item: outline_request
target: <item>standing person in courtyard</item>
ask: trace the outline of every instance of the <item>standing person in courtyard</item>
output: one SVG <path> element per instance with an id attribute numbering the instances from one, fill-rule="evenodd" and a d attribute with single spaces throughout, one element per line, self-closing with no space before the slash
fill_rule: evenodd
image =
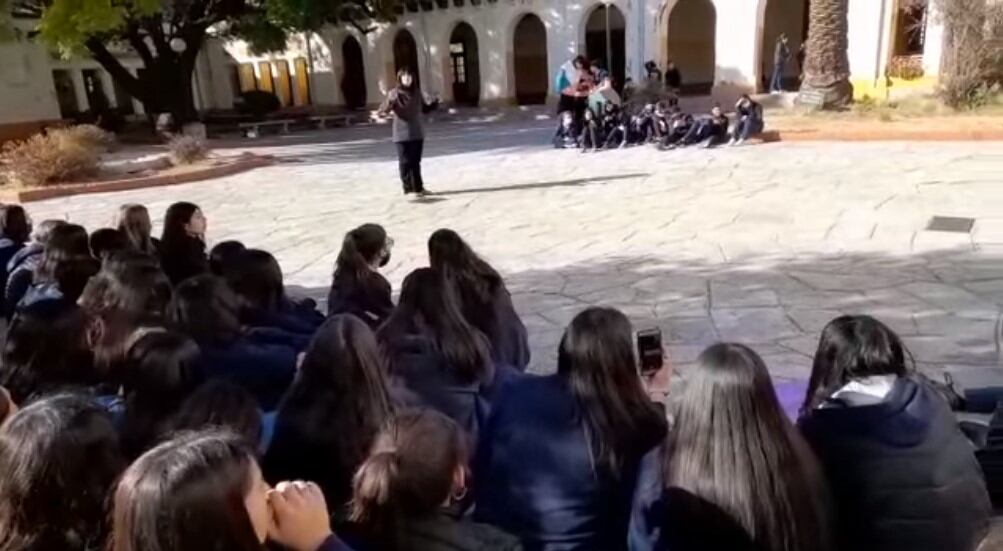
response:
<path id="1" fill-rule="evenodd" d="M 421 162 L 423 151 L 425 133 L 424 126 L 424 114 L 432 111 L 438 107 L 438 99 L 427 103 L 409 68 L 398 70 L 397 77 L 398 85 L 389 93 L 380 108 L 379 113 L 383 116 L 393 115 L 393 140 L 397 148 L 401 181 L 405 195 L 413 193 L 419 196 L 425 196 L 427 192 L 424 187 L 421 172 Z"/>
<path id="2" fill-rule="evenodd" d="M 664 75 L 666 90 L 675 96 L 679 96 L 681 92 L 682 81 L 682 77 L 681 73 L 673 61 L 669 59 Z"/>
<path id="3" fill-rule="evenodd" d="M 774 52 L 773 65 L 773 71 L 770 86 L 770 93 L 779 93 L 783 91 L 783 85 L 782 80 L 786 64 L 789 60 L 791 55 L 790 49 L 788 45 L 788 38 L 785 33 L 781 33 L 777 39 Z"/>

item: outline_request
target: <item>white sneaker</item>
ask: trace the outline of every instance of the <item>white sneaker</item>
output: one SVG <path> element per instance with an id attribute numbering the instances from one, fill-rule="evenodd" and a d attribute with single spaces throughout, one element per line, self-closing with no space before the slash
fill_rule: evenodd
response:
<path id="1" fill-rule="evenodd" d="M 740 139 L 736 141 L 734 145 L 739 146 L 743 145 L 744 144 L 746 140 L 744 139 Z"/>
<path id="2" fill-rule="evenodd" d="M 731 138 L 728 143 L 728 146 L 733 146 L 740 142 L 735 138 Z"/>

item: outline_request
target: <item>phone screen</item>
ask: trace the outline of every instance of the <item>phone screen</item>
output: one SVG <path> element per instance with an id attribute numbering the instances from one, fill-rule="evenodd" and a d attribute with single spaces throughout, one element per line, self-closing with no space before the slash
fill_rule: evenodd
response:
<path id="1" fill-rule="evenodd" d="M 642 373 L 648 374 L 657 371 L 662 368 L 663 362 L 662 335 L 660 329 L 655 328 L 639 331 L 637 334 L 637 342 L 638 356 L 640 361 Z"/>

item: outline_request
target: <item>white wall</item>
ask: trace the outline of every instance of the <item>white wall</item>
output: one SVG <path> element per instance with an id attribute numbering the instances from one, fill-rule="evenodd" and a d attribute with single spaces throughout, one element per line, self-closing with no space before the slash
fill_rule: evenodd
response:
<path id="1" fill-rule="evenodd" d="M 0 42 L 0 107 L 0 123 L 16 123 L 60 119 L 60 114 L 56 94 L 52 79 L 47 53 L 44 48 L 28 40 L 22 36 L 19 40 L 8 42 Z"/>

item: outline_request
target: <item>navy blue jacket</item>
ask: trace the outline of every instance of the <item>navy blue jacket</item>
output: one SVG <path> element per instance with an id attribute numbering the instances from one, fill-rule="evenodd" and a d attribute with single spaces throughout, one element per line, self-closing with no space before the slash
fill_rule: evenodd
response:
<path id="1" fill-rule="evenodd" d="M 433 408 L 450 417 L 463 427 L 475 443 L 482 426 L 486 420 L 499 389 L 521 375 L 512 366 L 495 365 L 493 380 L 486 383 L 461 380 L 450 367 L 433 340 L 427 336 L 412 334 L 390 334 L 384 331 L 379 335 L 384 348 L 390 360 L 392 393 L 395 400 L 405 406 Z"/>
<path id="2" fill-rule="evenodd" d="M 495 402 L 488 422 L 482 434 L 475 464 L 475 519 L 495 525 L 520 537 L 527 551 L 542 550 L 548 551 L 593 550 L 614 551 L 626 549 L 628 523 L 637 471 L 642 455 L 659 443 L 665 436 L 661 428 L 637 443 L 637 453 L 625 457 L 623 470 L 615 476 L 604 469 L 597 470 L 576 400 L 561 374 L 544 377 L 526 377 L 507 385 Z"/>
<path id="3" fill-rule="evenodd" d="M 516 312 L 509 293 L 502 287 L 496 294 L 493 306 L 494 312 L 494 320 L 493 327 L 486 334 L 492 344 L 492 357 L 498 363 L 514 366 L 520 370 L 524 370 L 528 365 L 531 358 L 527 330 Z"/>
<path id="4" fill-rule="evenodd" d="M 370 274 L 371 278 L 367 285 L 361 285 L 348 278 L 336 279 L 332 284 L 328 298 L 328 314 L 332 316 L 345 313 L 354 315 L 368 324 L 374 331 L 387 319 L 394 308 L 391 285 L 382 275 L 374 271 Z"/>
<path id="5" fill-rule="evenodd" d="M 325 317 L 308 305 L 300 305 L 287 300 L 280 310 L 276 312 L 269 312 L 253 309 L 246 311 L 244 315 L 244 321 L 256 341 L 290 346 L 300 351 L 306 350 L 315 332 L 324 321 Z"/>
<path id="6" fill-rule="evenodd" d="M 34 243 L 19 250 L 8 262 L 5 267 L 7 275 L 4 291 L 3 303 L 4 315 L 10 318 L 32 283 L 34 271 L 41 262 L 44 250 L 42 245 Z"/>
<path id="7" fill-rule="evenodd" d="M 209 272 L 208 259 L 205 252 L 205 243 L 200 239 L 189 236 L 182 236 L 173 241 L 162 241 L 159 252 L 161 265 L 170 282 L 175 286 L 189 278 Z"/>
<path id="8" fill-rule="evenodd" d="M 24 243 L 18 243 L 6 237 L 0 237 L 0 288 L 6 287 L 6 279 L 10 273 L 5 269 L 14 256 L 24 248 Z"/>
<path id="9" fill-rule="evenodd" d="M 267 412 L 274 410 L 282 396 L 292 381 L 296 370 L 297 350 L 293 347 L 260 341 L 250 335 L 241 337 L 229 344 L 206 342 L 199 343 L 202 352 L 198 362 L 207 379 L 220 378 L 231 381 L 245 388 L 256 397 L 262 409 Z"/>
<path id="10" fill-rule="evenodd" d="M 857 551 L 900 549 L 914 551 L 969 551 L 974 549 L 985 533 L 991 508 L 985 482 L 972 445 L 961 432 L 945 401 L 929 386 L 909 378 L 899 378 L 883 401 L 856 406 L 843 400 L 832 400 L 803 416 L 798 425 L 821 461 L 834 495 L 837 517 L 836 533 L 840 550 Z"/>

